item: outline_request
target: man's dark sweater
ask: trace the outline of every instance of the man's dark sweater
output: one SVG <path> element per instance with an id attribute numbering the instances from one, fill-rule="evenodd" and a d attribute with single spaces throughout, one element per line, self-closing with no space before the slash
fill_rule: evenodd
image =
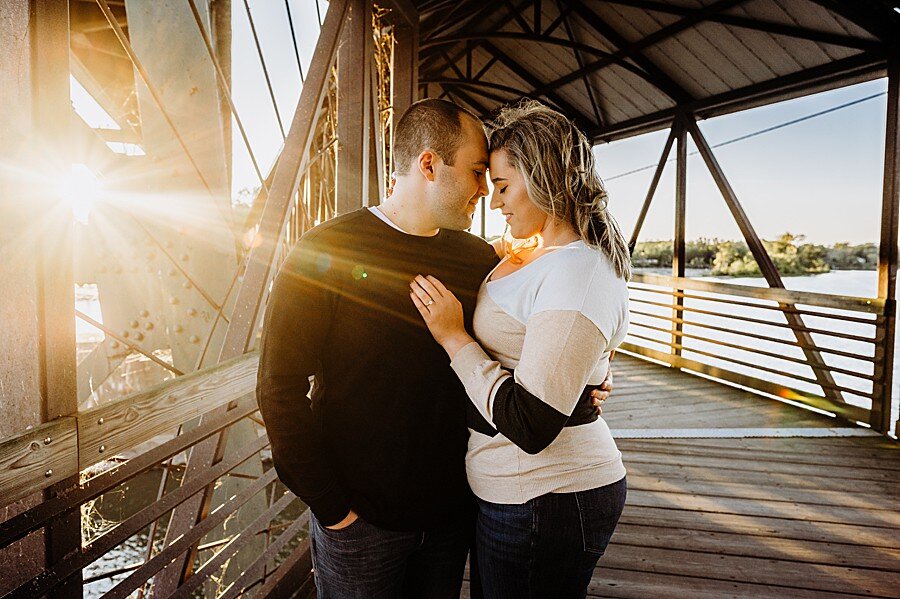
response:
<path id="1" fill-rule="evenodd" d="M 467 397 L 443 350 L 432 338 L 409 296 L 409 283 L 416 274 L 434 275 L 461 300 L 468 329 L 480 283 L 498 260 L 490 245 L 466 232 L 443 230 L 434 237 L 407 236 L 363 209 L 326 222 L 303 235 L 276 277 L 266 312 L 261 347 L 257 397 L 272 445 L 274 466 L 285 485 L 308 504 L 323 525 L 337 524 L 352 509 L 371 524 L 391 530 L 425 530 L 446 525 L 471 507 L 465 471 Z M 314 375 L 311 403 L 307 396 Z"/>

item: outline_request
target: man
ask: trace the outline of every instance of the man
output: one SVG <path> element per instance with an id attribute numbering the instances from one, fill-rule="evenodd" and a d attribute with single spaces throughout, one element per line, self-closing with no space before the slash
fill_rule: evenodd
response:
<path id="1" fill-rule="evenodd" d="M 391 196 L 380 206 L 344 214 L 307 232 L 295 246 L 275 280 L 265 316 L 257 390 L 259 404 L 271 442 L 275 467 L 284 484 L 308 504 L 312 512 L 310 531 L 318 597 L 458 597 L 473 526 L 473 505 L 465 474 L 467 396 L 440 346 L 432 340 L 408 294 L 408 283 L 420 272 L 435 275 L 461 300 L 469 327 L 479 285 L 498 259 L 491 245 L 466 232 L 479 201 L 487 192 L 488 147 L 482 126 L 476 116 L 449 102 L 431 99 L 414 103 L 396 125 L 394 149 L 398 175 Z M 307 398 L 313 376 L 312 400 Z"/>

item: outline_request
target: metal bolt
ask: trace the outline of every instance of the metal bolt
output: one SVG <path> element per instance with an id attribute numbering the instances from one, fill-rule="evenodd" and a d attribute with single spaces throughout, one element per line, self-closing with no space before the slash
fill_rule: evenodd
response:
<path id="1" fill-rule="evenodd" d="M 135 339 L 138 341 L 142 341 L 144 338 L 144 334 L 139 332 L 135 334 Z"/>
<path id="2" fill-rule="evenodd" d="M 197 314 L 197 310 L 194 308 L 192 307 L 187 310 L 187 314 L 190 316 L 193 316 Z"/>
<path id="3" fill-rule="evenodd" d="M 130 327 L 133 328 L 138 328 L 139 324 L 140 323 L 136 320 L 132 320 L 130 323 Z"/>
<path id="4" fill-rule="evenodd" d="M 125 330 L 123 332 L 122 330 L 121 336 L 124 338 L 128 338 L 129 334 L 129 331 Z"/>
<path id="5" fill-rule="evenodd" d="M 178 270 L 174 268 L 170 268 L 168 271 L 168 275 L 171 276 L 175 276 L 178 274 Z"/>
<path id="6" fill-rule="evenodd" d="M 139 314 L 141 317 L 145 318 L 149 316 L 149 311 L 145 309 L 143 310 L 141 310 Z"/>
<path id="7" fill-rule="evenodd" d="M 97 422 L 98 425 L 100 425 L 104 424 L 105 421 L 103 417 L 100 417 Z"/>
<path id="8" fill-rule="evenodd" d="M 52 439 L 50 436 L 46 436 L 43 441 L 45 445 L 49 445 L 52 441 Z"/>
<path id="9" fill-rule="evenodd" d="M 180 325 L 175 325 L 173 328 L 174 332 L 179 333 L 183 331 L 183 327 Z"/>
<path id="10" fill-rule="evenodd" d="M 147 322 L 144 327 L 146 331 L 147 330 L 151 330 L 154 328 L 154 324 L 151 322 Z"/>
<path id="11" fill-rule="evenodd" d="M 50 477 L 54 474 L 53 473 L 52 469 L 49 469 L 45 471 L 45 477 Z"/>
<path id="12" fill-rule="evenodd" d="M 110 346 L 112 349 L 116 349 L 120 346 L 119 345 L 118 341 L 113 340 L 110 344 Z"/>
<path id="13" fill-rule="evenodd" d="M 186 281 L 182 283 L 182 287 L 185 289 L 190 289 L 192 286 L 190 282 L 188 281 Z"/>
<path id="14" fill-rule="evenodd" d="M 105 445 L 100 445 L 99 448 L 99 452 L 101 453 L 105 452 L 106 448 Z"/>
<path id="15" fill-rule="evenodd" d="M 173 296 L 169 298 L 169 303 L 172 305 L 176 305 L 179 303 L 179 299 L 177 297 Z"/>
<path id="16" fill-rule="evenodd" d="M 189 338 L 189 341 L 194 344 L 199 343 L 199 337 L 195 335 L 191 335 Z"/>

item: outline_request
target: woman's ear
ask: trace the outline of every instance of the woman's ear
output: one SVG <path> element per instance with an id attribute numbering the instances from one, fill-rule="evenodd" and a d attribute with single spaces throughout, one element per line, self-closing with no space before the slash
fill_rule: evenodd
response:
<path id="1" fill-rule="evenodd" d="M 418 157 L 417 164 L 420 171 L 427 181 L 434 181 L 435 176 L 434 169 L 435 163 L 441 159 L 438 156 L 430 150 L 424 150 Z"/>

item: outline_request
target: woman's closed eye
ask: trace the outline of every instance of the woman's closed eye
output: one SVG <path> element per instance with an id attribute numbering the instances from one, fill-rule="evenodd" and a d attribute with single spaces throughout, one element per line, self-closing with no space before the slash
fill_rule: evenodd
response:
<path id="1" fill-rule="evenodd" d="M 505 186 L 499 190 L 499 193 L 502 194 L 508 189 L 508 186 Z"/>

